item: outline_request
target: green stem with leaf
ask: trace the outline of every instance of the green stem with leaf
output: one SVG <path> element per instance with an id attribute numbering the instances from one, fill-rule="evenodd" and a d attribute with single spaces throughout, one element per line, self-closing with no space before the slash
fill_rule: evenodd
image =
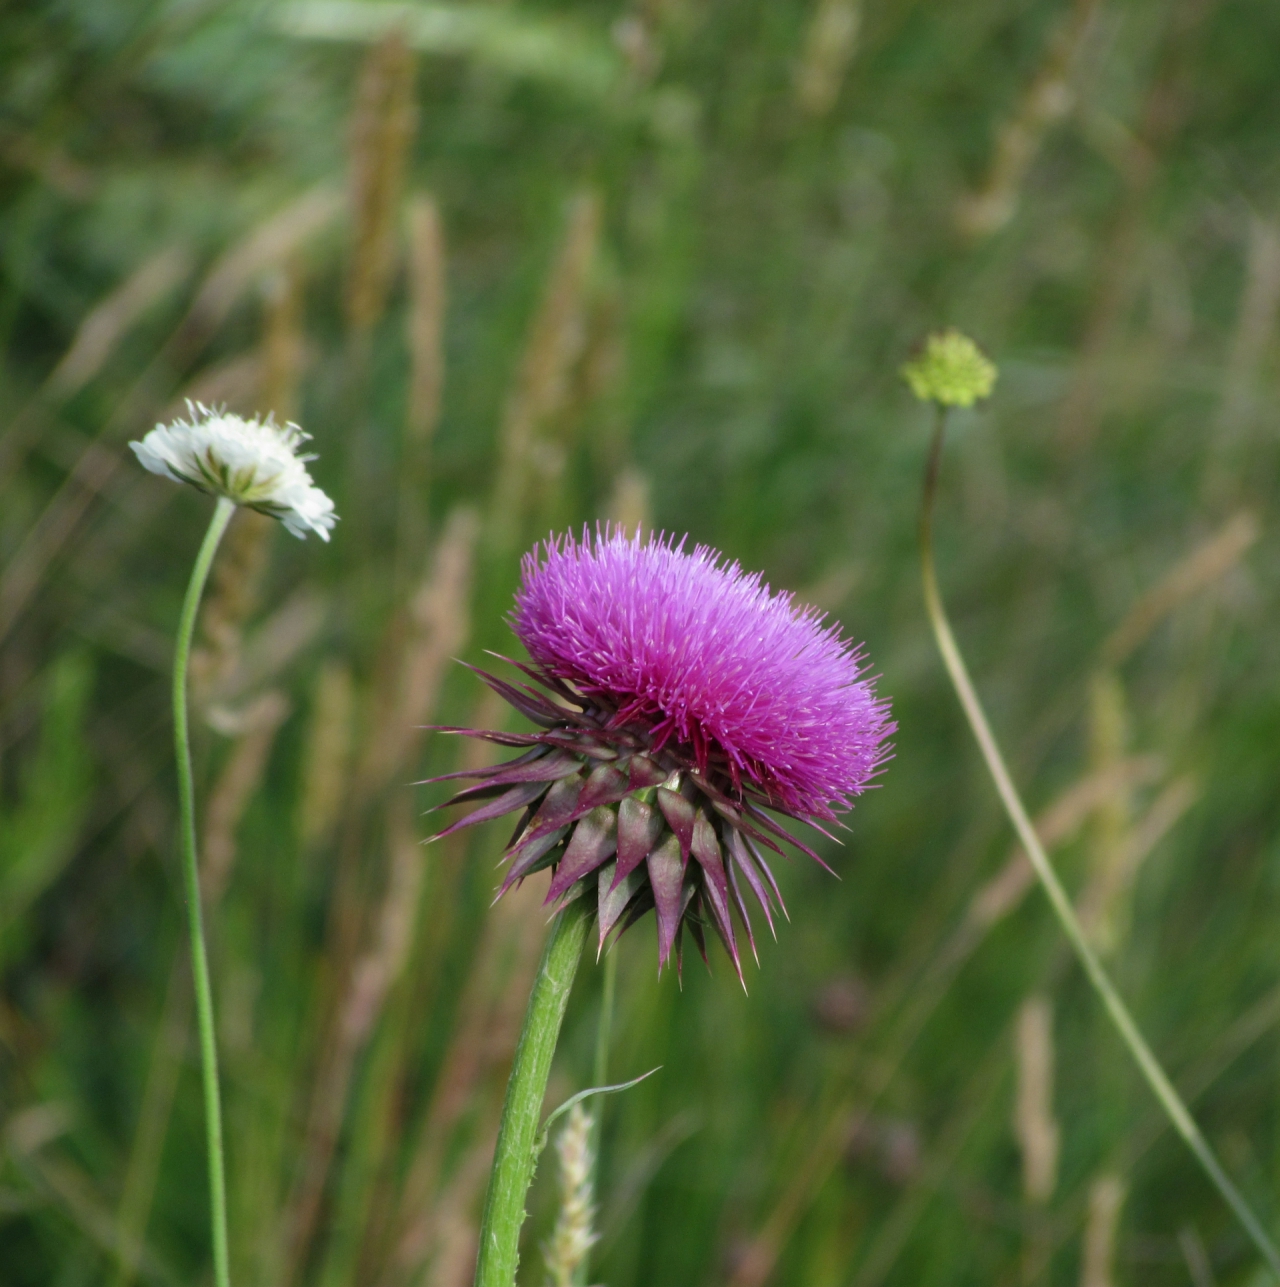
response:
<path id="1" fill-rule="evenodd" d="M 236 507 L 230 500 L 220 497 L 197 557 L 184 599 L 176 643 L 173 677 L 174 732 L 179 792 L 181 853 L 190 932 L 192 966 L 202 1067 L 215 1287 L 230 1287 L 225 1171 L 213 1004 L 203 924 L 196 843 L 194 784 L 190 747 L 187 693 L 187 675 L 194 627 L 202 594 L 218 547 Z"/>
<path id="2" fill-rule="evenodd" d="M 1051 905 L 1088 978 L 1158 1101 L 1204 1171 L 1243 1225 L 1279 1282 L 1280 1253 L 1221 1165 L 1183 1101 L 1147 1043 L 1083 931 L 1071 901 L 1038 838 L 991 729 L 950 626 L 938 586 L 933 545 L 933 514 L 947 422 L 946 408 L 939 406 L 925 477 L 919 529 L 925 604 L 938 647 L 1003 805 L 1049 899 Z"/>
<path id="3" fill-rule="evenodd" d="M 582 896 L 563 909 L 556 917 L 535 979 L 508 1083 L 481 1224 L 475 1287 L 513 1287 L 519 1260 L 519 1236 L 525 1217 L 525 1201 L 534 1170 L 541 1113 L 554 1052 L 591 919 L 592 899 Z"/>

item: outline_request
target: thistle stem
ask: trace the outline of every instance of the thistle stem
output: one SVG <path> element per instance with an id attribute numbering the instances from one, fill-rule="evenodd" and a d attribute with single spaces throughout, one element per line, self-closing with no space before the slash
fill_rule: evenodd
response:
<path id="1" fill-rule="evenodd" d="M 551 1064 L 571 989 L 586 939 L 592 900 L 580 897 L 557 914 L 535 978 L 506 1093 L 481 1225 L 475 1287 L 513 1287 L 519 1259 L 519 1234 L 525 1218 L 525 1201 L 535 1165 L 534 1150 Z"/>
<path id="2" fill-rule="evenodd" d="M 933 546 L 933 512 L 947 421 L 946 409 L 940 406 L 926 467 L 919 530 L 926 609 L 940 653 L 1004 807 L 1042 885 L 1054 911 L 1089 980 L 1150 1087 L 1179 1134 L 1252 1239 L 1274 1275 L 1280 1282 L 1280 1254 L 1261 1224 L 1222 1167 L 1179 1094 L 1157 1060 L 1084 933 L 1071 902 L 1037 836 L 990 727 L 953 634 L 938 587 Z"/>
<path id="3" fill-rule="evenodd" d="M 201 1055 L 215 1284 L 219 1287 L 230 1286 L 224 1160 L 213 1007 L 202 916 L 197 858 L 193 774 L 190 747 L 186 681 L 194 626 L 201 598 L 218 545 L 236 508 L 232 501 L 220 497 L 197 556 L 184 599 L 176 643 L 173 677 L 173 703 L 175 750 L 178 776 L 182 862 L 190 932 L 192 967 Z"/>

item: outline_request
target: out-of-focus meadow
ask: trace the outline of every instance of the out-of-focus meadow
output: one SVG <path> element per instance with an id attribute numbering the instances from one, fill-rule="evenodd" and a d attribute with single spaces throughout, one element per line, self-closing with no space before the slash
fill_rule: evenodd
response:
<path id="1" fill-rule="evenodd" d="M 124 445 L 191 399 L 296 419 L 314 436 L 314 474 L 342 515 L 329 547 L 241 511 L 219 558 L 201 619 L 194 679 L 201 841 L 224 1079 L 234 1280 L 245 1287 L 465 1287 L 505 1075 L 545 926 L 536 884 L 490 909 L 502 825 L 422 848 L 441 789 L 407 785 L 484 753 L 421 725 L 493 726 L 505 712 L 455 660 L 513 648 L 504 620 L 522 551 L 550 530 L 609 519 L 692 535 L 831 613 L 865 643 L 900 723 L 895 758 L 829 855 L 842 881 L 797 858 L 779 874 L 791 913 L 741 990 L 722 956 L 656 977 L 652 918 L 621 940 L 610 1074 L 661 1073 L 604 1105 L 595 1280 L 613 1287 L 1228 1284 L 1259 1281 L 1245 1237 L 1169 1130 L 1099 1010 L 1015 848 L 934 652 L 921 606 L 914 529 L 928 420 L 896 372 L 922 333 L 952 323 L 975 335 L 1002 368 L 994 398 L 955 419 L 939 512 L 941 575 L 976 681 L 1091 934 L 1233 1175 L 1273 1229 L 1280 1211 L 1280 549 L 1275 526 L 1280 228 L 1280 8 L 1271 0 L 968 0 L 659 0 L 385 5 L 346 0 L 163 4 L 132 0 L 26 0 L 0 10 L 0 1276 L 6 1286 L 207 1282 L 205 1153 L 176 841 L 167 675 L 180 598 L 212 502 L 142 472 Z M 590 1082 L 603 971 L 589 960 L 578 978 L 551 1086 L 553 1103 Z M 549 1154 L 531 1196 L 521 1282 L 537 1285 L 556 1200 Z"/>

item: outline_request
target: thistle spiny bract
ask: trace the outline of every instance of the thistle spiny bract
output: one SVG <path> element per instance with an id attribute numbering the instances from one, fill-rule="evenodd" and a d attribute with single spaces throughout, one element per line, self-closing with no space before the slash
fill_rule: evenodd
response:
<path id="1" fill-rule="evenodd" d="M 893 725 L 864 670 L 862 654 L 822 618 L 706 548 L 606 531 L 552 540 L 525 557 L 511 625 L 533 660 L 529 667 L 513 662 L 534 684 L 512 684 L 478 670 L 481 679 L 540 729 L 530 733 L 450 729 L 507 746 L 530 748 L 506 764 L 432 779 L 481 778 L 446 803 L 479 806 L 440 836 L 520 810 L 521 815 L 505 854 L 510 863 L 499 894 L 541 869 L 554 868 L 546 902 L 557 904 L 595 888 L 600 947 L 614 930 L 621 933 L 652 908 L 656 912 L 660 968 L 687 928 L 705 957 L 704 926 L 712 926 L 741 974 L 734 911 L 756 950 L 745 896 L 749 891 L 773 930 L 775 912 L 786 912 L 765 855 L 791 844 L 820 861 L 817 854 L 778 823 L 775 812 L 819 827 L 850 806 L 886 758 Z"/>

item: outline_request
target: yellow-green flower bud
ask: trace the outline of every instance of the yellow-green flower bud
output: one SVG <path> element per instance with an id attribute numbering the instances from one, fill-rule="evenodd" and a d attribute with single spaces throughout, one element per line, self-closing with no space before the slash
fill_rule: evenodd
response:
<path id="1" fill-rule="evenodd" d="M 947 406 L 970 406 L 991 393 L 997 377 L 997 369 L 972 340 L 955 329 L 929 335 L 918 354 L 901 367 L 901 373 L 917 398 Z"/>

